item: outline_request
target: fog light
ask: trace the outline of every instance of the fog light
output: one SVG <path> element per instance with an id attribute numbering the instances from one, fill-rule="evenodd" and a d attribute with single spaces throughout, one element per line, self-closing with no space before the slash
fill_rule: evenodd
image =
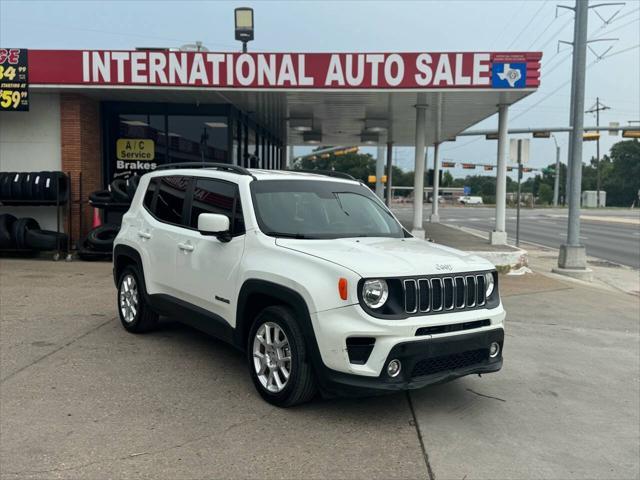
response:
<path id="1" fill-rule="evenodd" d="M 390 361 L 387 367 L 387 372 L 389 376 L 393 378 L 398 376 L 401 370 L 401 363 L 399 360 L 395 359 Z"/>
<path id="2" fill-rule="evenodd" d="M 493 358 L 497 357 L 500 352 L 500 345 L 496 342 L 494 342 L 490 344 L 489 352 L 489 356 L 492 358 Z"/>

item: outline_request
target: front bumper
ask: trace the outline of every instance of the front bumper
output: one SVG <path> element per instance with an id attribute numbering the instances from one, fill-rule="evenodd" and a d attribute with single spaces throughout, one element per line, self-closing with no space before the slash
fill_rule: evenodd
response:
<path id="1" fill-rule="evenodd" d="M 423 340 L 400 343 L 393 347 L 386 358 L 382 372 L 376 377 L 349 374 L 326 368 L 317 369 L 318 380 L 325 395 L 351 396 L 356 395 L 371 395 L 402 390 L 421 388 L 427 385 L 446 382 L 466 375 L 496 372 L 502 368 L 502 353 L 504 342 L 504 330 L 499 328 L 486 331 L 434 338 Z M 393 359 L 401 360 L 402 368 L 400 374 L 393 379 L 386 374 L 386 365 Z M 500 353 L 494 358 L 489 358 L 489 346 L 493 341 L 500 344 Z"/>
<path id="2" fill-rule="evenodd" d="M 453 312 L 434 315 L 415 316 L 401 320 L 385 320 L 371 317 L 357 304 L 311 314 L 311 321 L 318 348 L 322 366 L 342 373 L 373 377 L 378 377 L 386 366 L 389 355 L 396 346 L 404 343 L 421 342 L 434 339 L 458 337 L 503 328 L 504 320 L 506 315 L 501 304 L 495 308 Z M 367 337 L 375 339 L 375 344 L 365 363 L 358 364 L 350 362 L 346 339 L 354 337 Z M 424 328 L 462 324 L 477 321 L 488 321 L 488 325 L 469 330 L 437 334 L 423 334 L 418 332 Z"/>

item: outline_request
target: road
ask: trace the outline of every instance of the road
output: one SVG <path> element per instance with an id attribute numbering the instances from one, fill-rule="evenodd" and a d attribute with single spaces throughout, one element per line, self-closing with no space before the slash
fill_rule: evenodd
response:
<path id="1" fill-rule="evenodd" d="M 587 255 L 640 269 L 640 212 L 636 210 L 590 210 L 582 211 L 581 232 L 580 240 L 587 247 Z M 567 222 L 567 209 L 521 209 L 520 241 L 533 243 L 557 249 L 566 240 Z M 487 232 L 493 230 L 495 221 L 495 208 L 483 207 L 444 207 L 439 210 L 441 222 L 459 226 L 468 227 Z M 516 225 L 516 209 L 507 209 L 507 222 L 506 227 L 510 243 L 515 243 Z M 394 208 L 401 220 L 408 221 L 412 218 L 411 205 Z M 430 214 L 431 204 L 425 204 L 426 220 Z M 428 219 L 425 227 L 428 232 Z"/>

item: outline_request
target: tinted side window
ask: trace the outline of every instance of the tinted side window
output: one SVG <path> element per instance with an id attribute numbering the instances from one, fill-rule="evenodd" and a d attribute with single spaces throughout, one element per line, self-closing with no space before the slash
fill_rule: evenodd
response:
<path id="1" fill-rule="evenodd" d="M 198 217 L 201 213 L 213 213 L 226 215 L 230 220 L 231 227 L 233 236 L 245 233 L 244 221 L 237 186 L 233 184 L 209 179 L 197 179 L 195 186 L 191 211 L 190 226 L 197 229 Z"/>
<path id="2" fill-rule="evenodd" d="M 166 176 L 162 177 L 156 177 L 158 184 L 158 191 L 155 206 L 155 217 L 161 221 L 177 225 L 182 225 L 182 216 L 186 192 L 189 182 L 189 177 L 179 176 Z"/>
<path id="3" fill-rule="evenodd" d="M 143 202 L 144 206 L 146 207 L 149 212 L 154 213 L 153 206 L 153 200 L 155 192 L 157 189 L 157 183 L 156 178 L 152 178 L 149 183 Z"/>

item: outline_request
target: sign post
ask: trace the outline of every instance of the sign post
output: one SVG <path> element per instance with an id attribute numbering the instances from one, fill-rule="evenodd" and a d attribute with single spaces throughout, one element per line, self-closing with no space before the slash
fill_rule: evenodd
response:
<path id="1" fill-rule="evenodd" d="M 521 192 L 521 182 L 523 175 L 523 163 L 528 163 L 529 153 L 529 139 L 510 139 L 510 160 L 513 162 L 517 162 L 518 173 L 517 194 L 516 201 L 517 205 L 516 226 L 516 246 L 519 246 L 520 228 L 520 214 Z"/>
<path id="2" fill-rule="evenodd" d="M 0 111 L 29 111 L 28 53 L 27 49 L 9 48 L 10 49 L 0 48 Z"/>

